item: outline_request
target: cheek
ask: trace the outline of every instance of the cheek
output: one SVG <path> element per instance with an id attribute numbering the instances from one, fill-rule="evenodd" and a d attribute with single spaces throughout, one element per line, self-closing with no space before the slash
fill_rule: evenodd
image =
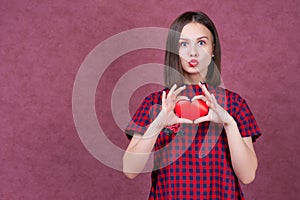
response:
<path id="1" fill-rule="evenodd" d="M 179 56 L 182 57 L 187 57 L 188 53 L 188 49 L 186 48 L 184 49 L 179 49 Z"/>
<path id="2" fill-rule="evenodd" d="M 204 67 L 206 67 L 210 64 L 211 60 L 211 54 L 209 54 L 206 50 L 202 50 L 200 54 L 199 55 L 200 65 Z"/>
<path id="3" fill-rule="evenodd" d="M 205 57 L 210 56 L 212 51 L 211 52 L 211 48 L 206 47 L 202 47 L 202 49 L 200 46 L 198 53 L 199 51 L 199 55 L 203 57 Z"/>
<path id="4" fill-rule="evenodd" d="M 179 50 L 179 55 L 181 62 L 185 62 L 183 61 L 188 62 L 189 56 L 188 55 L 188 51 L 184 50 Z"/>

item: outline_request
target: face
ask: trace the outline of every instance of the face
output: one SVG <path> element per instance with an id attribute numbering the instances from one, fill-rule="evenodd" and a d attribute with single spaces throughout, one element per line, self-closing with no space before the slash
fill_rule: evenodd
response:
<path id="1" fill-rule="evenodd" d="M 203 25 L 199 23 L 195 22 L 191 22 L 183 27 L 180 38 L 179 43 L 179 54 L 183 70 L 183 74 L 185 78 L 187 83 L 197 83 L 201 81 L 205 82 L 205 77 L 207 73 L 208 65 L 210 64 L 213 54 L 213 37 L 211 31 Z"/>

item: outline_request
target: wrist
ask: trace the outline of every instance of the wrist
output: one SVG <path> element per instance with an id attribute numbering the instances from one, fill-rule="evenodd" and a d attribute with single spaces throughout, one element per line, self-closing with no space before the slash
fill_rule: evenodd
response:
<path id="1" fill-rule="evenodd" d="M 231 115 L 227 120 L 223 122 L 223 124 L 224 128 L 228 127 L 237 126 L 237 124 L 233 117 Z"/>
<path id="2" fill-rule="evenodd" d="M 160 112 L 153 122 L 152 123 L 151 125 L 156 129 L 161 130 L 164 128 L 165 124 L 165 120 L 164 113 Z"/>

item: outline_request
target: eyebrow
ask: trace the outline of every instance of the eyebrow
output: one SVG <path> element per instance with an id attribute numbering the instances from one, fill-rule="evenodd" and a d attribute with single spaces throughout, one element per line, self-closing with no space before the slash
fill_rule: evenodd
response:
<path id="1" fill-rule="evenodd" d="M 209 40 L 207 36 L 202 36 L 195 39 L 198 40 L 205 38 L 208 40 Z M 190 40 L 190 38 L 188 38 L 180 37 L 180 40 Z"/>

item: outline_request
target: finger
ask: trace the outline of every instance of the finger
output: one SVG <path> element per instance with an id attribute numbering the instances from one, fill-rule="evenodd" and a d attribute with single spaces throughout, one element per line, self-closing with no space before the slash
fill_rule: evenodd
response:
<path id="1" fill-rule="evenodd" d="M 178 118 L 178 123 L 182 123 L 191 124 L 194 122 L 192 120 L 184 118 Z"/>
<path id="2" fill-rule="evenodd" d="M 201 117 L 195 120 L 194 119 L 194 124 L 198 124 L 203 122 L 210 121 L 209 118 L 209 116 L 207 115 L 202 117 Z"/>
<path id="3" fill-rule="evenodd" d="M 162 96 L 162 105 L 165 105 L 166 91 L 163 91 Z"/>
<path id="4" fill-rule="evenodd" d="M 196 95 L 198 96 L 194 96 L 191 101 L 193 101 L 197 99 L 201 99 L 202 100 L 207 101 L 207 98 L 203 95 Z"/>
<path id="5" fill-rule="evenodd" d="M 176 96 L 183 91 L 186 87 L 185 85 L 183 86 L 182 86 L 178 88 L 174 91 L 174 93 Z"/>
<path id="6" fill-rule="evenodd" d="M 174 93 L 174 89 L 175 90 L 177 86 L 178 85 L 174 84 L 166 96 L 166 99 L 167 101 L 170 100 L 174 102 L 176 99 L 175 100 L 176 97 Z"/>
<path id="7" fill-rule="evenodd" d="M 173 93 L 177 86 L 175 83 L 170 90 L 169 93 Z"/>
<path id="8" fill-rule="evenodd" d="M 218 104 L 218 103 L 213 93 L 210 97 L 210 103 L 211 107 L 217 108 Z"/>
<path id="9" fill-rule="evenodd" d="M 189 98 L 185 96 L 179 96 L 176 98 L 176 102 L 180 100 L 185 100 L 189 101 Z"/>
<path id="10" fill-rule="evenodd" d="M 199 85 L 203 92 L 205 96 L 210 97 L 211 94 L 210 94 L 205 85 L 200 82 L 199 81 Z"/>
<path id="11" fill-rule="evenodd" d="M 213 93 L 212 96 L 212 101 L 216 106 L 218 103 Z"/>
<path id="12" fill-rule="evenodd" d="M 210 108 L 212 107 L 212 103 L 210 101 L 206 101 L 206 105 Z"/>

